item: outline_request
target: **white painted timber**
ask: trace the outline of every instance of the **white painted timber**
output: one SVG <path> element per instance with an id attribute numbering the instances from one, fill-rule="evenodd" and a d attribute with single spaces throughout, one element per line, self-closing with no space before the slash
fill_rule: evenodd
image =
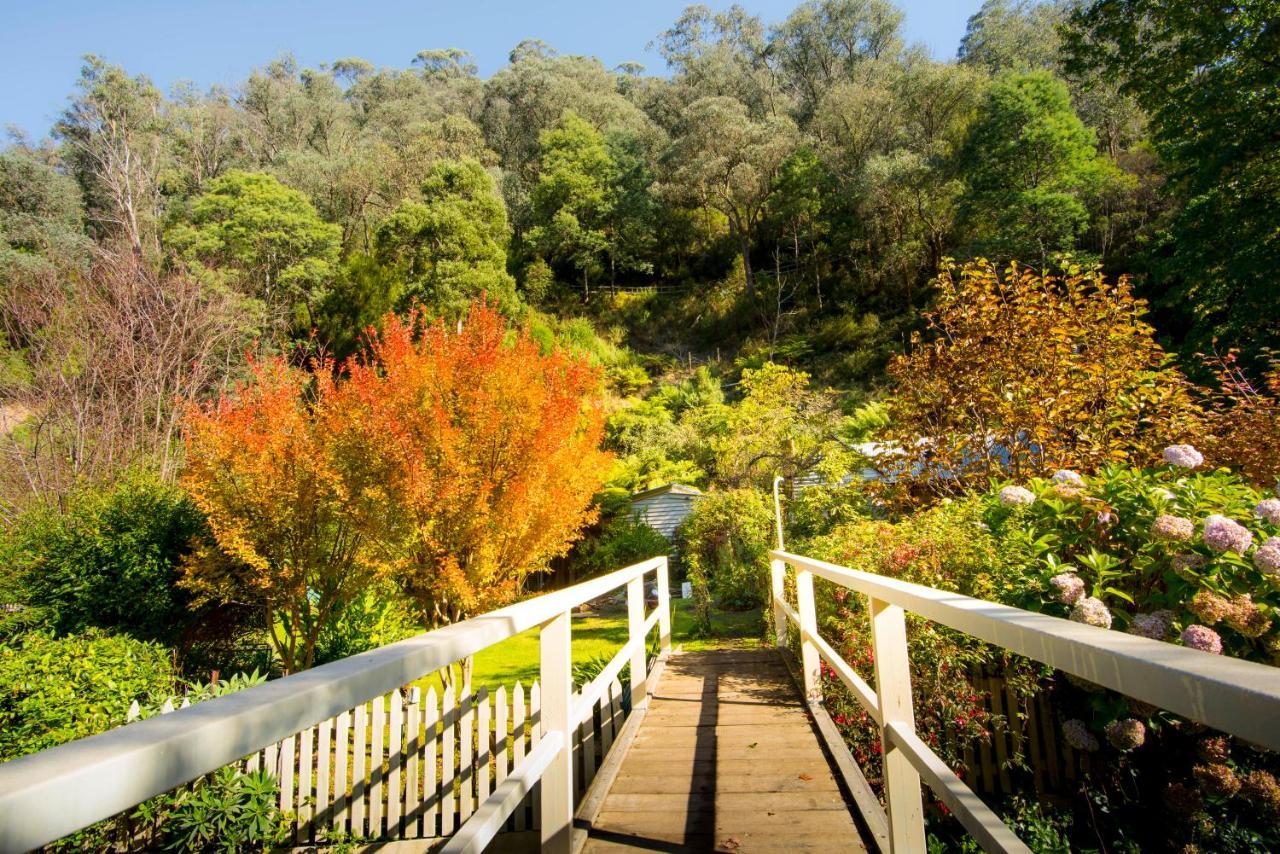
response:
<path id="1" fill-rule="evenodd" d="M 0 765 L 0 852 L 23 852 L 43 845 L 266 748 L 276 758 L 274 746 L 323 721 L 355 708 L 357 729 L 380 740 L 381 726 L 371 733 L 364 726 L 364 704 L 494 644 L 546 622 L 650 572 L 664 573 L 667 560 L 660 556 L 565 589 L 543 595 L 400 642 L 141 721 Z M 384 756 L 373 756 L 366 765 L 356 750 L 356 788 L 347 807 L 356 833 L 367 815 L 380 825 L 384 814 L 381 802 L 359 803 L 371 794 L 365 785 L 376 782 L 382 795 Z M 291 797 L 296 757 L 278 769 Z M 660 624 L 670 626 L 668 614 Z"/>
<path id="2" fill-rule="evenodd" d="M 1124 694 L 1274 750 L 1280 750 L 1280 726 L 1274 725 L 1280 710 L 1280 668 L 1201 651 L 1032 612 L 843 567 L 786 552 L 774 551 L 770 555 L 806 569 L 832 582 L 895 605 L 949 627 Z"/>

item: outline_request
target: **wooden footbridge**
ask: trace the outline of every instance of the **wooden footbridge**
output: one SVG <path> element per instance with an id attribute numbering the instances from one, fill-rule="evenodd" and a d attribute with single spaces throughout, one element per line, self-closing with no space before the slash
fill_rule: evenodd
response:
<path id="1" fill-rule="evenodd" d="M 630 743 L 623 746 L 615 762 L 617 775 L 600 777 L 599 805 L 589 802 L 584 805 L 590 816 L 578 820 L 587 830 L 586 852 L 651 851 L 866 851 L 865 845 L 800 694 L 778 652 L 728 649 L 673 655 L 665 664 Z"/>
<path id="2" fill-rule="evenodd" d="M 906 640 L 908 612 L 1270 749 L 1280 749 L 1280 669 L 1050 617 L 777 551 L 770 554 L 770 599 L 776 647 L 683 653 L 671 647 L 668 561 L 658 558 L 411 639 L 0 765 L 0 853 L 34 850 L 227 765 L 265 763 L 281 780 L 281 808 L 295 818 L 299 842 L 323 850 L 329 828 L 378 850 L 477 852 L 487 850 L 606 851 L 926 851 L 921 784 L 946 805 L 986 851 L 1028 851 L 1007 826 L 916 734 Z M 446 702 L 440 718 L 413 705 L 401 716 L 401 687 L 533 627 L 540 629 L 540 689 L 527 720 L 522 707 L 474 719 Z M 589 684 L 572 684 L 572 612 L 618 588 L 626 590 L 629 640 Z M 815 579 L 862 594 L 869 610 L 875 665 L 869 679 L 855 671 L 819 633 L 815 605 Z M 880 731 L 883 789 L 873 793 L 823 708 L 819 669 L 824 661 Z M 646 613 L 646 585 L 656 588 L 656 607 Z"/>

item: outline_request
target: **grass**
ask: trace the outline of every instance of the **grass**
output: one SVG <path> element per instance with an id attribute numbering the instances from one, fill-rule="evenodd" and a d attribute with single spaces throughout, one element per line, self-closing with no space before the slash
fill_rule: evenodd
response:
<path id="1" fill-rule="evenodd" d="M 733 645 L 753 644 L 763 636 L 763 618 L 760 609 L 738 612 L 714 610 L 712 614 L 712 630 L 709 637 L 694 638 L 694 619 L 691 600 L 673 600 L 672 644 L 690 651 Z M 473 682 L 475 689 L 485 685 L 492 691 L 502 684 L 510 688 L 519 680 L 527 687 L 539 676 L 539 630 L 534 628 L 482 651 L 475 656 Z M 591 612 L 573 615 L 571 633 L 574 665 L 596 660 L 607 661 L 625 644 L 627 637 L 627 620 L 625 607 L 618 606 Z M 424 690 L 431 684 L 439 688 L 439 676 L 434 674 L 418 683 Z"/>

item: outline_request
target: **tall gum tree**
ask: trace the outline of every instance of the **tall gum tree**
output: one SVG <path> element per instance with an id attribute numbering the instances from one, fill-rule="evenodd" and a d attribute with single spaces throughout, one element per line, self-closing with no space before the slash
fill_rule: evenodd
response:
<path id="1" fill-rule="evenodd" d="M 778 116 L 757 120 L 751 118 L 744 103 L 730 97 L 707 97 L 694 102 L 688 109 L 679 135 L 668 154 L 669 188 L 688 203 L 717 210 L 727 218 L 731 233 L 741 252 L 748 293 L 754 293 L 756 283 L 751 257 L 758 228 L 767 211 L 768 202 L 777 189 L 783 166 L 798 145 L 798 135 L 795 125 L 789 118 Z"/>

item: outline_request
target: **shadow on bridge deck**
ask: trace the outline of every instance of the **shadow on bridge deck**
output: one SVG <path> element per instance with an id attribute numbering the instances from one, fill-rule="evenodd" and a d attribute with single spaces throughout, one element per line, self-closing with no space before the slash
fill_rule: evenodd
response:
<path id="1" fill-rule="evenodd" d="M 584 851 L 713 851 L 734 852 L 785 851 L 863 852 L 867 849 L 800 695 L 777 651 L 726 649 L 672 655 L 649 702 L 649 707 L 590 828 Z"/>

